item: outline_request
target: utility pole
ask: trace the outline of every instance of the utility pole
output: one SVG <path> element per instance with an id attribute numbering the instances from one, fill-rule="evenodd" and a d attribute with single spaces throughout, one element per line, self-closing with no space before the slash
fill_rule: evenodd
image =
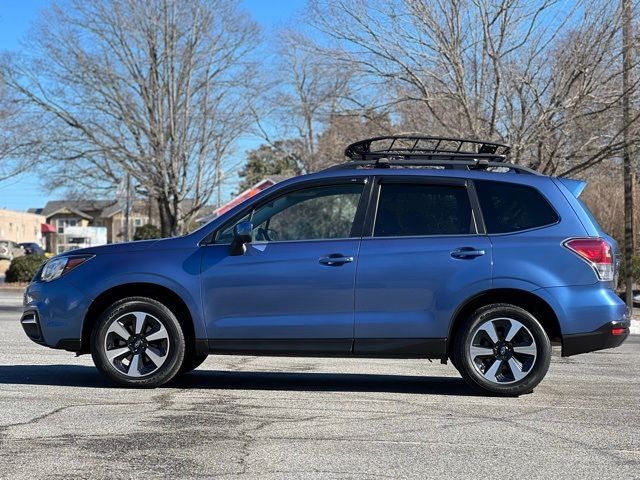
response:
<path id="1" fill-rule="evenodd" d="M 125 241 L 128 242 L 130 241 L 130 224 L 131 202 L 131 180 L 130 175 L 131 174 L 127 173 L 126 180 L 126 192 L 125 215 Z"/>
<path id="2" fill-rule="evenodd" d="M 623 65 L 622 92 L 624 147 L 623 157 L 624 173 L 624 251 L 626 302 L 629 308 L 633 309 L 633 278 L 632 263 L 634 240 L 633 202 L 633 174 L 630 144 L 631 140 L 630 123 L 631 115 L 630 108 L 631 62 L 632 34 L 631 30 L 632 12 L 631 0 L 621 0 L 622 18 L 622 53 Z"/>

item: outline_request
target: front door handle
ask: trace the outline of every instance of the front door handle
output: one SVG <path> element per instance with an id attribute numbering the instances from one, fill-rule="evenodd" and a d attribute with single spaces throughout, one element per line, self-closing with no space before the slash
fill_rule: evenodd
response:
<path id="1" fill-rule="evenodd" d="M 332 266 L 340 266 L 346 264 L 344 263 L 349 263 L 353 262 L 354 258 L 350 256 L 344 256 L 341 254 L 331 254 L 326 256 L 319 259 L 319 263 L 323 265 Z"/>
<path id="2" fill-rule="evenodd" d="M 481 256 L 485 254 L 485 250 L 479 249 L 472 247 L 462 247 L 451 251 L 450 255 L 454 258 L 463 259 L 470 259 Z"/>

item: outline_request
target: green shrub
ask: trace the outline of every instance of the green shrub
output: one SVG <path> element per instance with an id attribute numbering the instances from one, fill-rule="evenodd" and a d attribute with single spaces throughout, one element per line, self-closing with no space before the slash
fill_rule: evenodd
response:
<path id="1" fill-rule="evenodd" d="M 151 224 L 146 224 L 136 228 L 134 236 L 134 240 L 144 240 L 161 238 L 161 234 L 159 228 Z"/>
<path id="2" fill-rule="evenodd" d="M 5 274 L 5 283 L 30 282 L 39 268 L 46 259 L 44 256 L 38 255 L 24 255 L 19 257 L 14 258 Z"/>

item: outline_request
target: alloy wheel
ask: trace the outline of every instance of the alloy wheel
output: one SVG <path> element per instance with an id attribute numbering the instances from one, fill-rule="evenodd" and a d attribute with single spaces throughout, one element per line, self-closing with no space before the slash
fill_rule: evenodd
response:
<path id="1" fill-rule="evenodd" d="M 138 378 L 153 374 L 164 364 L 168 357 L 170 345 L 169 335 L 166 328 L 160 320 L 151 314 L 140 311 L 126 313 L 113 320 L 105 335 L 104 347 L 106 356 L 111 366 L 121 373 L 132 378 Z"/>
<path id="2" fill-rule="evenodd" d="M 536 342 L 530 330 L 519 321 L 509 318 L 494 318 L 483 323 L 472 333 L 469 348 L 469 356 L 474 367 L 478 373 L 488 381 L 498 384 L 508 384 L 517 382 L 524 379 L 532 370 L 535 364 L 538 354 Z"/>

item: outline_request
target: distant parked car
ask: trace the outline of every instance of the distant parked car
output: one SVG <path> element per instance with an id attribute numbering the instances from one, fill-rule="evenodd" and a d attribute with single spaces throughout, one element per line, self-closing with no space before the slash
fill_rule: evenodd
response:
<path id="1" fill-rule="evenodd" d="M 6 240 L 0 240 L 0 260 L 11 260 L 16 257 L 22 256 L 25 252 L 20 245 L 12 241 Z"/>
<path id="2" fill-rule="evenodd" d="M 34 254 L 38 255 L 42 255 L 44 256 L 46 252 L 45 251 L 40 245 L 34 242 L 27 242 L 23 243 L 20 243 L 19 246 L 23 249 L 25 254 L 28 255 Z"/>

